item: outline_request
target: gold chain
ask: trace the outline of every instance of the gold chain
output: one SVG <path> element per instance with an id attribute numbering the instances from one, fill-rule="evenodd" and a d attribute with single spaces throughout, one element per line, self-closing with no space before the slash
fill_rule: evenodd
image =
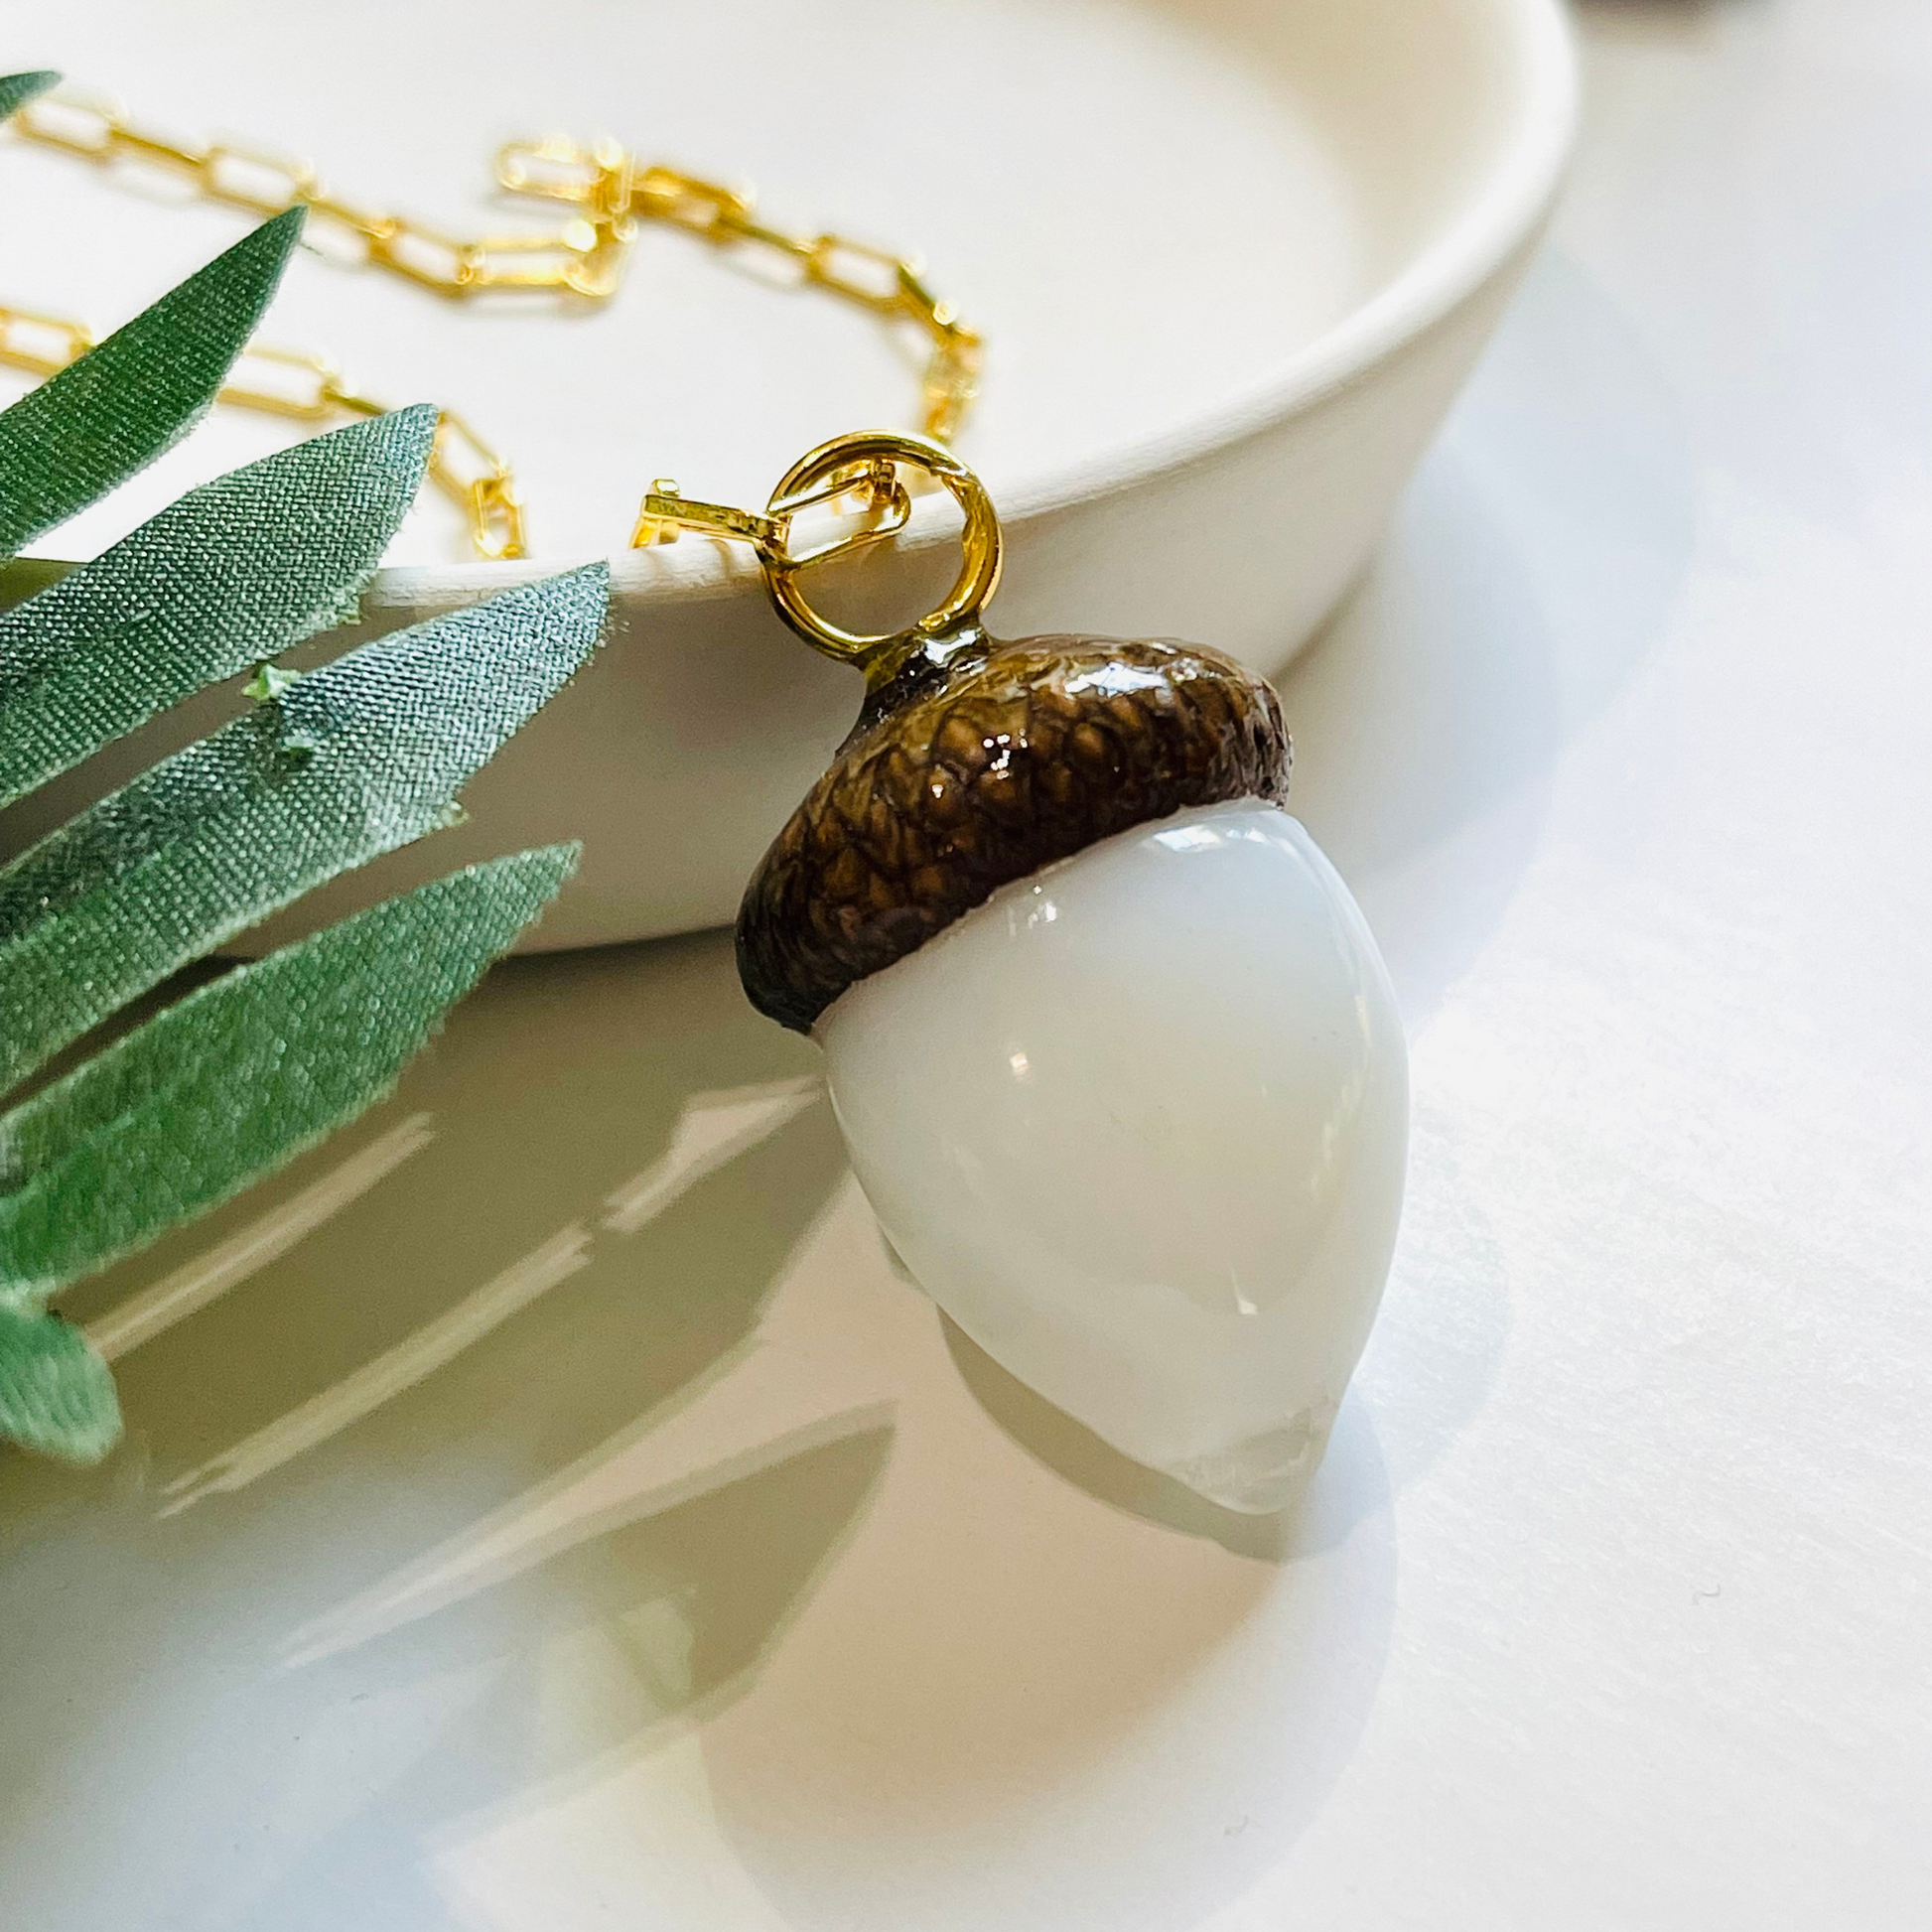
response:
<path id="1" fill-rule="evenodd" d="M 726 187 L 666 166 L 643 164 L 614 141 L 588 148 L 563 138 L 505 144 L 496 157 L 496 182 L 512 195 L 562 202 L 580 210 L 557 231 L 459 239 L 398 214 L 362 210 L 326 191 L 314 163 L 234 143 L 194 146 L 141 130 L 112 98 L 63 89 L 18 109 L 11 123 L 19 136 L 106 166 L 129 162 L 188 177 L 204 198 L 267 217 L 301 205 L 329 238 L 323 251 L 390 272 L 453 299 L 490 290 L 549 291 L 600 303 L 617 293 L 639 220 L 672 225 L 722 248 L 753 247 L 789 265 L 800 282 L 921 335 L 928 352 L 921 383 L 921 427 L 926 439 L 945 445 L 957 434 L 978 392 L 984 342 L 925 281 L 921 264 L 836 232 L 797 233 L 759 222 L 752 190 Z M 509 465 L 452 411 L 443 410 L 430 469 L 431 479 L 466 510 L 476 551 L 489 560 L 523 556 L 522 515 Z M 304 421 L 381 413 L 381 406 L 349 387 L 325 355 L 250 345 L 221 401 Z M 0 308 L 0 362 L 50 375 L 93 345 L 83 326 L 21 309 Z M 632 543 L 671 541 L 677 525 L 644 518 Z M 251 382 L 241 371 L 249 361 L 280 376 Z"/>
<path id="2" fill-rule="evenodd" d="M 63 88 L 19 108 L 12 121 L 21 137 L 105 166 L 128 162 L 188 178 L 203 198 L 266 217 L 300 205 L 309 210 L 308 236 L 351 262 L 381 268 L 439 293 L 460 297 L 491 289 L 564 290 L 598 302 L 615 293 L 629 238 L 618 216 L 573 219 L 562 231 L 458 239 L 403 215 L 359 208 L 327 191 L 313 162 L 235 143 L 197 145 L 173 140 L 133 125 L 121 103 L 111 97 Z"/>
<path id="3" fill-rule="evenodd" d="M 646 219 L 680 228 L 721 248 L 753 247 L 792 268 L 802 284 L 822 289 L 891 323 L 908 323 L 921 332 L 930 350 L 922 381 L 922 434 L 945 443 L 957 434 L 976 395 L 983 359 L 983 340 L 924 281 L 922 263 L 831 231 L 809 234 L 781 229 L 758 220 L 754 191 L 721 185 L 663 165 L 643 165 L 614 142 L 590 148 L 554 137 L 543 142 L 510 142 L 497 152 L 496 179 L 511 194 L 549 199 L 584 207 L 593 225 L 627 237 L 629 224 Z"/>
<path id="4" fill-rule="evenodd" d="M 427 469 L 429 480 L 467 515 L 472 544 L 480 556 L 493 561 L 523 556 L 522 514 L 510 466 L 455 411 L 442 409 Z M 252 343 L 243 349 L 216 400 L 228 406 L 305 422 L 323 422 L 338 416 L 368 418 L 386 413 L 388 406 L 351 387 L 328 356 Z M 0 363 L 43 377 L 54 375 L 94 346 L 96 337 L 83 323 L 0 304 Z"/>

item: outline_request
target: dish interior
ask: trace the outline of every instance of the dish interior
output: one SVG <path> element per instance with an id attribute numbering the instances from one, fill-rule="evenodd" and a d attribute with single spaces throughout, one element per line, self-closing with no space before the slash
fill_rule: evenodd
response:
<path id="1" fill-rule="evenodd" d="M 122 97 L 147 125 L 314 155 L 340 194 L 467 233 L 550 225 L 556 207 L 492 196 L 487 165 L 496 141 L 553 130 L 616 135 L 643 156 L 758 185 L 768 219 L 923 253 L 932 279 L 990 344 L 984 393 L 960 446 L 998 491 L 1018 494 L 1250 405 L 1414 263 L 1476 191 L 1508 131 L 1505 0 L 1203 0 L 1153 7 L 1106 0 L 740 1 L 730 9 L 550 0 L 539 31 L 511 0 L 476 0 L 463 11 L 342 0 L 293 61 L 282 25 L 250 0 L 103 1 L 66 15 L 32 55 Z M 331 352 L 369 394 L 453 406 L 511 458 L 526 502 L 532 555 L 557 562 L 620 549 L 648 480 L 674 475 L 690 492 L 753 503 L 807 446 L 858 425 L 915 426 L 919 355 L 873 320 L 814 291 L 791 290 L 683 233 L 646 226 L 619 297 L 597 310 L 508 295 L 452 303 L 388 277 L 298 258 L 267 333 L 276 342 Z M 11 141 L 0 147 L 0 237 L 9 301 L 113 325 L 242 231 L 244 216 L 193 202 L 154 176 L 113 176 L 67 157 Z M 114 501 L 49 539 L 54 554 L 90 554 L 190 484 L 291 440 L 291 425 L 225 411 Z M 461 563 L 469 554 L 455 507 L 428 494 L 391 551 L 391 563 Z"/>

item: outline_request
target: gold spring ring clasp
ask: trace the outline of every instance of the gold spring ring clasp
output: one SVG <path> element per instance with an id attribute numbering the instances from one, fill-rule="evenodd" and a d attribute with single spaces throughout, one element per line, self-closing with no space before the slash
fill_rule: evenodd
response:
<path id="1" fill-rule="evenodd" d="M 1000 522 L 984 483 L 958 457 L 930 438 L 881 429 L 840 436 L 805 455 L 778 481 L 762 514 L 684 498 L 672 483 L 660 483 L 644 499 L 633 545 L 664 541 L 679 528 L 752 543 L 759 553 L 770 598 L 787 624 L 815 649 L 876 674 L 888 671 L 920 644 L 974 627 L 998 586 L 1004 557 Z M 963 515 L 961 568 L 945 600 L 910 626 L 890 632 L 856 633 L 830 621 L 810 604 L 799 580 L 804 569 L 897 534 L 910 516 L 910 495 L 897 474 L 902 467 L 930 479 L 952 494 Z M 867 498 L 866 526 L 803 553 L 791 549 L 792 520 L 803 510 L 856 494 Z"/>

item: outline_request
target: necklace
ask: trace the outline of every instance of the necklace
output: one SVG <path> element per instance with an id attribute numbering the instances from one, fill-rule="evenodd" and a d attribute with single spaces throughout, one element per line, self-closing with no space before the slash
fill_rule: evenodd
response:
<path id="1" fill-rule="evenodd" d="M 496 158 L 500 185 L 577 210 L 558 232 L 463 241 L 339 202 L 310 167 L 228 147 L 185 148 L 131 128 L 116 110 L 69 101 L 24 124 L 27 133 L 103 163 L 123 156 L 191 175 L 207 196 L 265 214 L 299 204 L 376 266 L 458 300 L 487 287 L 610 301 L 638 221 L 663 220 L 713 243 L 776 253 L 800 279 L 927 339 L 920 433 L 870 429 L 836 438 L 800 458 L 758 510 L 688 496 L 664 480 L 645 492 L 632 543 L 668 542 L 687 532 L 754 547 L 774 611 L 808 644 L 865 675 L 855 727 L 752 874 L 737 922 L 739 976 L 755 1008 L 817 1041 L 854 1170 L 897 1256 L 962 1329 L 1004 1366 L 1126 1454 L 1235 1511 L 1270 1512 L 1290 1504 L 1317 1463 L 1380 1299 L 1400 1215 L 1407 1137 L 1407 1054 L 1386 969 L 1347 888 L 1287 808 L 1291 742 L 1269 684 L 1217 650 L 1168 639 L 1058 635 L 1002 641 L 984 623 L 1002 575 L 1002 523 L 981 479 L 947 446 L 974 398 L 983 345 L 906 260 L 833 234 L 795 235 L 760 222 L 752 197 L 603 147 L 511 143 Z M 908 624 L 876 633 L 843 628 L 811 600 L 812 572 L 897 537 L 923 487 L 945 490 L 960 515 L 960 570 L 945 597 Z M 463 485 L 486 554 L 513 555 L 521 534 L 506 464 Z M 315 384 L 303 406 L 373 411 L 317 358 L 267 355 Z M 25 317 L 73 350 L 69 325 Z"/>

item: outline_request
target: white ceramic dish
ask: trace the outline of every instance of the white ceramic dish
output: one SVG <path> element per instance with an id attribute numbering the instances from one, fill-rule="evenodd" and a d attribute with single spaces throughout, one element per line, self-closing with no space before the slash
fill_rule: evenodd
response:
<path id="1" fill-rule="evenodd" d="M 686 160 L 742 155 L 768 202 L 924 246 L 937 278 L 990 338 L 985 400 L 961 447 L 997 492 L 1011 548 L 995 628 L 1183 635 L 1277 667 L 1315 629 L 1363 565 L 1403 483 L 1497 320 L 1550 207 L 1573 132 L 1576 75 L 1555 0 L 1173 0 L 1162 7 L 954 0 L 907 9 L 859 0 L 820 11 L 754 5 L 727 38 L 691 10 L 558 0 L 539 35 L 502 0 L 479 0 L 456 38 L 439 10 L 344 0 L 326 39 L 351 49 L 378 15 L 392 58 L 374 82 L 330 52 L 292 77 L 284 45 L 235 0 L 166 9 L 102 4 L 34 55 L 198 129 L 236 126 L 359 163 L 355 181 L 410 179 L 454 199 L 494 137 L 548 121 L 616 128 Z M 369 589 L 363 629 L 386 629 L 611 546 L 651 475 L 668 469 L 694 493 L 757 502 L 786 462 L 824 435 L 904 415 L 908 389 L 854 318 L 719 274 L 700 249 L 668 235 L 610 313 L 586 324 L 438 310 L 429 339 L 417 296 L 302 263 L 277 313 L 278 332 L 392 362 L 391 392 L 457 403 L 497 431 L 525 474 L 539 554 L 529 566 L 397 561 Z M 746 874 L 851 721 L 857 680 L 799 646 L 770 614 L 750 560 L 692 539 L 615 561 L 612 631 L 596 666 L 471 787 L 469 824 L 314 897 L 305 923 L 474 857 L 555 838 L 584 839 L 583 872 L 535 937 L 541 948 L 573 947 L 703 927 L 731 917 Z M 69 162 L 15 151 L 6 195 L 15 260 L 46 263 L 33 292 L 47 304 L 124 310 L 232 227 L 207 209 L 163 216 Z M 234 423 L 211 426 L 116 506 L 122 520 L 256 448 Z M 927 501 L 877 582 L 910 602 L 948 534 L 940 501 Z M 157 749 L 151 734 L 40 801 L 39 819 L 62 814 Z M 439 66 L 434 99 L 404 111 L 381 93 L 417 61 Z M 125 242 L 71 262 L 59 236 L 126 218 Z M 398 559 L 450 540 L 419 515 Z M 106 524 L 62 534 L 69 555 L 111 533 Z M 168 728 L 207 726 L 207 706 Z"/>

